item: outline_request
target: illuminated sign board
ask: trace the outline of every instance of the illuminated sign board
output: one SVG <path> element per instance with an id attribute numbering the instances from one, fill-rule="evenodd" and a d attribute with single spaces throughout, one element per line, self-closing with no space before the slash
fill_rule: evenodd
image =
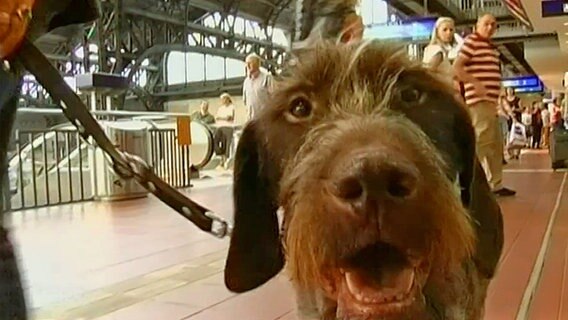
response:
<path id="1" fill-rule="evenodd" d="M 542 17 L 548 17 L 563 16 L 568 15 L 568 0 L 546 0 L 548 1 L 543 1 L 541 2 L 542 10 Z"/>
<path id="2" fill-rule="evenodd" d="M 542 81 L 536 76 L 519 76 L 521 77 L 507 78 L 502 80 L 502 87 L 510 87 L 515 89 L 515 92 L 521 93 L 523 92 L 527 93 L 530 92 L 540 92 L 544 91 L 544 87 Z"/>
<path id="3" fill-rule="evenodd" d="M 539 86 L 535 87 L 516 88 L 514 93 L 540 93 L 544 91 L 544 90 L 543 86 Z"/>
<path id="4" fill-rule="evenodd" d="M 402 21 L 396 24 L 378 24 L 369 26 L 365 31 L 365 38 L 415 41 L 426 40 L 430 38 L 436 22 L 437 17 L 428 17 L 426 18 L 420 18 Z"/>
<path id="5" fill-rule="evenodd" d="M 532 87 L 537 86 L 541 83 L 540 82 L 539 78 L 536 76 L 522 76 L 524 77 L 507 78 L 502 81 L 502 85 L 505 87 L 512 87 L 516 88 L 521 87 Z"/>

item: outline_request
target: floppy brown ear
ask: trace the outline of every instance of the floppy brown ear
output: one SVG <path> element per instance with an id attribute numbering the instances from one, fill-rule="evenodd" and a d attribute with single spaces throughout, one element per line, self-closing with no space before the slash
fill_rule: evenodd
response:
<path id="1" fill-rule="evenodd" d="M 459 184 L 461 188 L 461 197 L 463 205 L 467 208 L 469 208 L 471 204 L 473 182 L 475 173 L 475 168 L 478 163 L 476 155 L 476 147 L 475 132 L 472 126 L 469 115 L 466 110 L 460 109 L 456 116 L 456 121 L 454 122 L 456 135 L 460 150 L 460 161 L 461 166 L 458 168 L 459 176 Z"/>
<path id="2" fill-rule="evenodd" d="M 461 188 L 462 201 L 469 210 L 477 235 L 477 242 L 476 251 L 473 259 L 480 273 L 488 278 L 492 278 L 496 271 L 504 243 L 503 220 L 501 210 L 490 188 L 484 171 L 476 155 L 475 149 L 476 142 L 475 133 L 468 114 L 461 113 L 458 117 L 456 124 L 457 137 L 460 142 L 461 148 L 462 167 L 460 170 L 459 180 Z"/>
<path id="3" fill-rule="evenodd" d="M 257 288 L 272 278 L 283 269 L 284 261 L 283 250 L 281 245 L 277 212 L 278 207 L 276 199 L 277 190 L 274 165 L 270 160 L 262 142 L 257 123 L 252 121 L 245 128 L 242 134 L 237 148 L 234 169 L 233 195 L 234 199 L 234 222 L 228 255 L 225 268 L 225 285 L 231 291 L 240 293 Z"/>

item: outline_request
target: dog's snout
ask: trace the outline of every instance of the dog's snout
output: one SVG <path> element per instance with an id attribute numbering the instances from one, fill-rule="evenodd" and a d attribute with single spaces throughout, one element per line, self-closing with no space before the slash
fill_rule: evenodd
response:
<path id="1" fill-rule="evenodd" d="M 383 151 L 367 151 L 358 153 L 348 160 L 349 165 L 343 166 L 334 173 L 335 177 L 334 196 L 358 209 L 365 209 L 371 203 L 384 200 L 406 200 L 412 198 L 416 193 L 418 183 L 419 175 L 417 167 L 407 160 L 399 156 L 386 153 Z"/>

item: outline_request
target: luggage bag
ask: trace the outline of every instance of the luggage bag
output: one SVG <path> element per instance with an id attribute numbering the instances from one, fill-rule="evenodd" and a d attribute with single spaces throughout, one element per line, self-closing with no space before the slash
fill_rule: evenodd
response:
<path id="1" fill-rule="evenodd" d="M 568 159 L 568 130 L 564 129 L 556 128 L 550 133 L 550 145 L 549 150 L 551 162 L 552 169 L 566 168 Z"/>

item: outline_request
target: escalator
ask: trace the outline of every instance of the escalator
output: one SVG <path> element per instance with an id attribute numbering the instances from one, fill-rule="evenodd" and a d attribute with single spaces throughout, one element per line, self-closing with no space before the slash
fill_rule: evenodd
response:
<path id="1" fill-rule="evenodd" d="M 199 170 L 201 170 L 209 166 L 214 156 L 214 129 L 198 121 L 192 121 L 190 126 L 192 143 L 190 149 L 190 161 L 192 166 Z M 151 125 L 154 130 L 176 130 L 176 121 L 166 116 L 140 116 L 131 118 L 134 120 L 145 121 Z M 156 160 L 161 162 L 166 161 L 167 154 L 166 156 Z"/>

